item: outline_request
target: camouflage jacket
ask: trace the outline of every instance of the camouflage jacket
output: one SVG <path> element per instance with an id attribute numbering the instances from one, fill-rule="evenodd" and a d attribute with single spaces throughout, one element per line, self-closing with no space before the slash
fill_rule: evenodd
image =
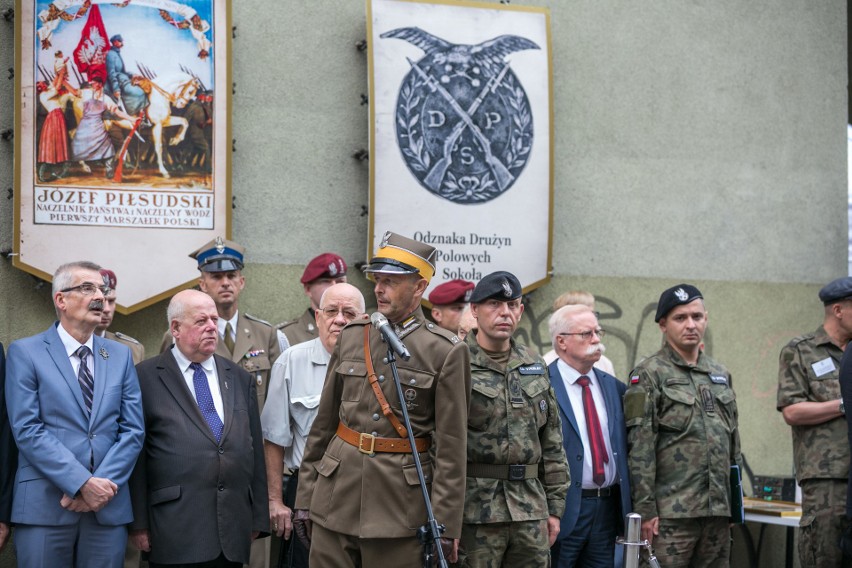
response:
<path id="1" fill-rule="evenodd" d="M 630 385 L 624 397 L 625 420 L 628 432 L 628 463 L 630 471 L 634 509 L 645 520 L 656 517 L 669 518 L 688 518 L 730 515 L 730 465 L 741 464 L 736 398 L 728 371 L 702 352 L 696 365 L 688 365 L 667 343 L 659 352 L 641 362 L 630 374 Z"/>
<path id="2" fill-rule="evenodd" d="M 777 400 L 778 411 L 787 406 L 805 401 L 822 402 L 840 399 L 839 369 L 843 353 L 833 342 L 821 325 L 815 332 L 796 337 L 782 349 L 780 355 Z M 820 424 L 792 426 L 794 462 L 798 481 L 815 478 L 847 479 L 850 455 L 847 437 L 847 423 L 843 416 Z"/>
<path id="3" fill-rule="evenodd" d="M 546 365 L 538 354 L 512 341 L 510 358 L 505 369 L 491 359 L 478 345 L 473 332 L 465 339 L 470 350 L 471 378 L 471 395 L 467 438 L 468 462 L 482 464 L 539 464 L 537 478 L 515 481 L 467 476 L 463 522 L 477 524 L 545 519 L 550 515 L 562 517 L 565 506 L 565 499 L 570 482 L 567 463 L 562 443 L 561 426 L 556 399 L 548 378 Z"/>

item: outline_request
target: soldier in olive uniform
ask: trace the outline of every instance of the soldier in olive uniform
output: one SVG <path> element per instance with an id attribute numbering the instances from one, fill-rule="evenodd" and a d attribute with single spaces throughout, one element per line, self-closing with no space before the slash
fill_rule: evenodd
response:
<path id="1" fill-rule="evenodd" d="M 135 339 L 122 333 L 107 331 L 113 320 L 117 298 L 116 288 L 117 284 L 117 277 L 113 271 L 101 268 L 100 273 L 103 278 L 104 285 L 110 289 L 109 293 L 105 294 L 100 324 L 96 328 L 95 333 L 100 336 L 123 344 L 130 348 L 134 365 L 145 359 L 145 350 L 143 345 Z M 141 561 L 141 552 L 128 540 L 125 552 L 124 568 L 139 568 Z"/>
<path id="2" fill-rule="evenodd" d="M 188 256 L 197 260 L 200 273 L 199 288 L 213 299 L 217 309 L 219 338 L 215 353 L 235 362 L 253 377 L 257 385 L 258 410 L 262 411 L 266 396 L 270 371 L 273 363 L 280 354 L 279 340 L 276 331 L 269 323 L 238 310 L 238 299 L 245 285 L 245 279 L 241 272 L 243 268 L 245 249 L 236 243 L 218 237 Z M 257 539 L 252 543 L 250 568 L 269 567 L 270 539 Z M 171 348 L 173 341 L 168 331 L 162 345 L 161 351 Z"/>
<path id="3" fill-rule="evenodd" d="M 701 293 L 693 285 L 681 284 L 662 292 L 655 317 L 666 341 L 661 350 L 641 362 L 630 374 L 630 384 L 624 399 L 625 419 L 628 432 L 628 455 L 634 511 L 642 516 L 641 536 L 652 543 L 662 567 L 724 567 L 730 564 L 730 467 L 741 464 L 737 406 L 729 372 L 705 354 L 701 348 L 708 318 Z"/>
<path id="4" fill-rule="evenodd" d="M 558 535 L 570 480 L 562 440 L 561 425 L 556 398 L 548 377 L 547 367 L 536 352 L 515 343 L 512 337 L 523 312 L 521 284 L 513 274 L 501 271 L 487 275 L 476 286 L 471 296 L 471 309 L 479 327 L 467 335 L 466 341 L 471 353 L 471 398 L 467 434 L 468 459 L 463 530 L 460 548 L 460 566 L 490 568 L 548 567 L 549 549 Z"/>
<path id="5" fill-rule="evenodd" d="M 330 362 L 316 418 L 311 429 L 300 469 L 294 521 L 295 532 L 309 545 L 311 566 L 407 568 L 420 565 L 422 548 L 415 533 L 428 520 L 405 427 L 401 423 L 401 407 L 381 333 L 365 318 L 358 318 L 342 330 Z M 374 258 L 364 269 L 374 280 L 378 307 L 412 355 L 409 361 L 398 360 L 399 373 L 414 436 L 431 496 L 435 519 L 447 527 L 441 544 L 448 550 L 448 560 L 453 560 L 461 530 L 466 458 L 465 432 L 470 386 L 469 349 L 452 334 L 425 319 L 419 302 L 435 270 L 435 248 L 387 231 Z"/>
<path id="6" fill-rule="evenodd" d="M 104 285 L 110 288 L 110 292 L 105 296 L 101 318 L 101 322 L 96 328 L 95 333 L 100 336 L 123 344 L 129 347 L 131 351 L 134 364 L 137 364 L 145 359 L 145 350 L 143 345 L 135 339 L 120 332 L 112 332 L 108 331 L 114 316 L 117 297 L 116 288 L 117 282 L 117 278 L 113 270 L 101 269 L 100 272 L 104 280 Z"/>
<path id="7" fill-rule="evenodd" d="M 802 489 L 802 514 L 798 549 L 800 565 L 804 568 L 852 566 L 852 561 L 843 559 L 838 543 L 845 526 L 845 510 L 850 457 L 844 406 L 841 397 L 839 377 L 840 363 L 847 343 L 852 337 L 852 278 L 846 277 L 830 282 L 818 294 L 825 307 L 823 324 L 814 332 L 794 338 L 782 349 L 780 356 L 777 408 L 792 428 L 796 477 Z"/>
<path id="8" fill-rule="evenodd" d="M 284 333 L 289 345 L 293 345 L 318 338 L 318 333 L 315 321 L 315 314 L 324 291 L 333 284 L 343 283 L 347 282 L 347 266 L 342 257 L 333 253 L 323 253 L 310 261 L 306 267 L 300 280 L 303 286 L 304 292 L 310 300 L 310 305 L 300 317 L 277 325 L 276 329 Z"/>

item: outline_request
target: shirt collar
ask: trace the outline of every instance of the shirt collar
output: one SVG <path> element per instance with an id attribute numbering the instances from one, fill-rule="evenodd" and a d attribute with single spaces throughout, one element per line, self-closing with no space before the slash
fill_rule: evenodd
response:
<path id="1" fill-rule="evenodd" d="M 181 352 L 176 344 L 172 349 L 172 353 L 177 363 L 179 369 L 182 373 L 186 373 L 189 369 L 192 362 Z M 209 374 L 213 372 L 214 368 L 214 358 L 212 355 L 207 359 L 199 364 Z"/>
<path id="2" fill-rule="evenodd" d="M 585 374 L 579 372 L 559 357 L 557 360 L 557 367 L 564 381 L 572 385 L 582 376 L 588 377 L 590 381 L 590 385 L 596 384 L 596 377 L 594 373 L 594 369 Z"/>
<path id="3" fill-rule="evenodd" d="M 93 344 L 93 338 L 91 334 L 85 343 L 81 344 L 66 331 L 61 323 L 62 322 L 57 322 L 57 331 L 60 338 L 66 351 L 67 356 L 71 357 L 81 345 L 86 345 L 92 353 L 94 353 Z"/>
<path id="4" fill-rule="evenodd" d="M 217 322 L 217 326 L 218 332 L 220 336 L 224 336 L 226 326 L 229 322 L 235 335 L 237 331 L 237 323 L 239 314 L 238 309 L 230 320 L 224 320 L 223 318 L 219 318 Z"/>

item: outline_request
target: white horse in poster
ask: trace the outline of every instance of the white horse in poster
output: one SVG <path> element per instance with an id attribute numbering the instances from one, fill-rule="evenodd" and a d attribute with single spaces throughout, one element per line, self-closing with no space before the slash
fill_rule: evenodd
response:
<path id="1" fill-rule="evenodd" d="M 171 110 L 172 105 L 178 109 L 184 108 L 195 96 L 200 87 L 199 80 L 193 77 L 180 79 L 167 83 L 165 89 L 152 80 L 142 76 L 133 76 L 131 83 L 140 87 L 146 94 L 150 103 L 146 109 L 147 117 L 152 125 L 152 136 L 157 157 L 159 172 L 165 179 L 170 177 L 163 163 L 163 128 L 170 126 L 179 126 L 179 132 L 169 140 L 169 145 L 174 146 L 180 143 L 185 137 L 188 127 L 188 121 L 182 117 L 172 115 Z"/>

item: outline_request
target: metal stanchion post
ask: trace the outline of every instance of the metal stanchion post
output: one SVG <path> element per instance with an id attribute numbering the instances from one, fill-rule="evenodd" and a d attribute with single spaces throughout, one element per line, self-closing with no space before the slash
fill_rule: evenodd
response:
<path id="1" fill-rule="evenodd" d="M 639 561 L 641 548 L 647 549 L 649 557 L 648 561 L 651 568 L 660 568 L 659 562 L 654 554 L 650 543 L 646 540 L 641 540 L 641 526 L 642 520 L 640 515 L 635 513 L 631 513 L 625 516 L 625 538 L 618 538 L 616 542 L 624 546 L 623 559 L 623 564 L 624 568 L 639 568 Z"/>

